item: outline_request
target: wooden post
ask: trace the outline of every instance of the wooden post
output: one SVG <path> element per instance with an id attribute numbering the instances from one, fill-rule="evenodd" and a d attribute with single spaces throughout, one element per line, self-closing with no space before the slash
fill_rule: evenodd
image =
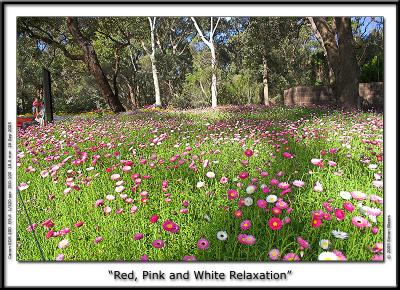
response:
<path id="1" fill-rule="evenodd" d="M 53 114 L 51 88 L 51 80 L 50 73 L 47 69 L 43 68 L 43 95 L 45 110 L 45 119 L 46 123 L 52 122 L 53 120 Z"/>

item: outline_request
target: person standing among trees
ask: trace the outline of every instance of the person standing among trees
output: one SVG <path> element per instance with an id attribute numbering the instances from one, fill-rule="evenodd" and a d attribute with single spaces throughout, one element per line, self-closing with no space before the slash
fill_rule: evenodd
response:
<path id="1" fill-rule="evenodd" d="M 32 107 L 32 112 L 35 119 L 37 115 L 38 115 L 40 111 L 40 107 L 43 105 L 41 100 L 42 98 L 42 93 L 43 91 L 41 86 L 38 86 L 36 90 L 36 96 L 33 102 Z"/>
<path id="2" fill-rule="evenodd" d="M 37 88 L 37 97 L 35 97 L 35 98 L 32 105 L 32 109 L 34 120 L 37 121 L 42 127 L 44 124 L 44 105 L 42 101 L 43 90 L 41 86 Z"/>

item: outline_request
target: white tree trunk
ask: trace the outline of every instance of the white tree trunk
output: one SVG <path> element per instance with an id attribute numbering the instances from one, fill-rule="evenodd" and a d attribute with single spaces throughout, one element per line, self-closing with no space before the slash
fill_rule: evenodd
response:
<path id="1" fill-rule="evenodd" d="M 269 96 L 268 79 L 268 66 L 266 57 L 264 57 L 263 60 L 263 98 L 264 104 L 265 106 L 269 106 Z"/>
<path id="2" fill-rule="evenodd" d="M 151 57 L 152 69 L 153 80 L 154 84 L 155 94 L 155 104 L 157 107 L 161 107 L 161 101 L 159 85 L 158 75 L 157 71 L 156 62 L 154 57 Z"/>
<path id="3" fill-rule="evenodd" d="M 214 27 L 213 24 L 213 17 L 210 18 L 211 22 L 211 25 L 209 35 L 209 40 L 207 40 L 202 32 L 193 16 L 191 18 L 195 26 L 198 33 L 203 41 L 209 48 L 211 52 L 211 57 L 212 77 L 211 88 L 212 104 L 212 108 L 216 108 L 217 106 L 217 86 L 216 65 L 216 58 L 215 49 L 213 41 L 213 37 L 216 29 L 221 18 L 219 17 Z"/>
<path id="4" fill-rule="evenodd" d="M 215 49 L 213 43 L 211 43 L 211 48 L 210 46 L 211 52 L 211 56 L 212 56 L 211 60 L 212 74 L 211 92 L 212 94 L 212 108 L 216 108 L 217 106 L 217 85 L 216 66 L 216 60 Z"/>
<path id="5" fill-rule="evenodd" d="M 156 107 L 160 107 L 162 106 L 160 94 L 159 83 L 157 70 L 155 54 L 156 47 L 155 46 L 155 25 L 156 17 L 153 18 L 153 21 L 149 16 L 148 18 L 150 23 L 151 33 L 151 45 L 152 49 L 150 57 L 151 62 L 152 66 L 152 72 L 154 85 L 155 93 L 155 103 Z"/>

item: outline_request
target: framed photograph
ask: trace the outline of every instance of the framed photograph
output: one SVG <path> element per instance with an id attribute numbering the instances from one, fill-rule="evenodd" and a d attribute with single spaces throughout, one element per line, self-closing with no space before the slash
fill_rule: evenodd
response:
<path id="1" fill-rule="evenodd" d="M 5 149 L 4 220 L 5 286 L 64 286 L 171 287 L 244 286 L 248 287 L 397 286 L 396 163 L 397 124 L 397 3 L 289 3 L 187 3 L 167 2 L 133 3 L 89 3 L 3 2 L 4 86 Z"/>

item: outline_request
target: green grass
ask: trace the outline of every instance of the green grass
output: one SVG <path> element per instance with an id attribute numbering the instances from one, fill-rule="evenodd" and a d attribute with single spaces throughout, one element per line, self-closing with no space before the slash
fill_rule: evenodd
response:
<path id="1" fill-rule="evenodd" d="M 377 162 L 375 155 L 383 153 L 383 145 L 364 144 L 363 139 L 370 140 L 383 139 L 383 114 L 357 112 L 349 113 L 321 108 L 232 108 L 218 110 L 182 111 L 143 110 L 133 114 L 107 115 L 95 117 L 88 115 L 75 117 L 45 128 L 30 127 L 26 132 L 18 132 L 18 153 L 23 152 L 25 156 L 19 159 L 20 165 L 17 170 L 17 183 L 29 182 L 29 187 L 21 192 L 32 222 L 38 224 L 35 232 L 47 260 L 54 260 L 58 254 L 64 254 L 66 261 L 85 261 L 138 260 L 143 255 L 148 255 L 150 261 L 180 261 L 186 255 L 193 255 L 201 261 L 268 261 L 268 251 L 277 247 L 283 255 L 290 252 L 301 254 L 296 239 L 299 235 L 310 243 L 310 247 L 304 251 L 303 261 L 315 261 L 323 250 L 317 245 L 321 239 L 329 239 L 333 246 L 328 250 L 338 249 L 351 261 L 369 261 L 373 255 L 370 249 L 376 242 L 383 242 L 383 214 L 377 220 L 378 234 L 372 235 L 370 228 L 359 229 L 352 225 L 351 217 L 363 215 L 357 210 L 347 214 L 343 221 L 337 221 L 334 215 L 330 221 L 324 221 L 320 228 L 311 228 L 311 211 L 323 209 L 322 203 L 330 199 L 333 208 L 342 208 L 343 201 L 339 195 L 340 191 L 362 191 L 368 195 L 375 194 L 383 197 L 383 190 L 373 187 L 374 173 L 383 173 L 383 162 Z M 257 207 L 256 201 L 266 197 L 259 186 L 267 183 L 272 193 L 279 196 L 280 190 L 268 183 L 273 178 L 290 183 L 299 178 L 306 183 L 302 188 L 291 187 L 293 191 L 283 197 L 294 210 L 288 215 L 284 210 L 280 217 L 290 216 L 291 223 L 284 225 L 281 230 L 273 231 L 268 227 L 268 221 L 272 214 Z M 40 253 L 31 234 L 26 229 L 29 223 L 18 198 L 17 217 L 17 259 L 23 261 L 40 261 Z M 232 215 L 238 208 L 238 200 L 227 200 L 227 189 L 237 189 L 241 198 L 247 196 L 245 189 L 253 177 L 257 177 L 257 190 L 252 196 L 254 205 L 241 208 L 244 217 L 238 219 Z M 115 191 L 115 182 L 110 179 L 111 173 L 119 173 L 126 189 L 122 192 L 135 199 L 132 205 L 126 204 Z M 47 230 L 39 224 L 50 218 L 55 224 L 54 231 L 67 227 L 72 231 L 63 237 L 45 238 Z M 73 156 L 53 176 L 41 177 L 40 172 L 62 161 L 66 156 Z M 176 168 L 171 168 L 170 157 L 185 152 L 186 144 L 192 148 L 184 158 L 186 163 Z M 161 223 L 169 218 L 180 226 L 180 233 L 173 234 L 163 230 Z M 143 180 L 135 193 L 130 190 L 134 183 L 131 177 L 132 173 L 148 174 L 152 178 Z M 258 239 L 254 245 L 242 245 L 236 239 L 239 233 L 249 233 Z M 67 176 L 73 176 L 75 184 L 80 186 L 80 190 L 73 190 L 67 195 L 63 194 Z M 114 211 L 106 216 L 101 207 L 94 206 L 97 199 L 103 199 Z M 80 157 L 74 150 L 88 153 L 88 161 L 74 166 L 71 161 Z M 349 234 L 346 240 L 335 239 L 330 232 L 336 228 Z M 203 236 L 211 242 L 208 250 L 198 250 L 197 242 Z M 169 136 L 160 145 L 150 146 L 150 140 L 164 133 Z M 133 160 L 132 168 L 128 173 L 121 170 L 121 160 Z M 167 180 L 171 202 L 166 202 L 162 186 L 162 180 Z M 153 239 L 163 239 L 166 246 L 160 250 L 151 246 Z M 251 220 L 253 226 L 245 232 L 240 229 L 240 223 L 245 219 Z M 326 165 L 322 169 L 309 162 L 313 158 L 323 158 Z M 222 230 L 228 232 L 228 240 L 222 241 L 217 240 L 216 233 Z M 148 204 L 141 203 L 139 194 L 143 191 L 149 191 Z M 183 199 L 189 201 L 188 214 L 180 214 Z M 249 179 L 234 181 L 242 170 L 249 172 Z M 320 151 L 338 147 L 338 153 L 321 156 Z M 63 250 L 56 246 L 65 237 L 71 244 Z M 94 153 L 101 156 L 93 170 L 89 171 Z M 367 165 L 360 160 L 364 158 L 379 166 L 373 171 Z M 322 182 L 323 192 L 312 191 L 316 181 Z M 248 159 L 243 153 L 248 147 L 256 153 Z M 156 213 L 160 217 L 157 223 L 151 224 L 148 219 Z M 149 167 L 151 154 L 157 154 L 154 168 Z M 137 241 L 133 239 L 133 234 L 144 233 L 144 239 Z M 383 208 L 367 199 L 362 205 Z M 285 159 L 281 154 L 286 151 L 294 155 L 293 159 Z M 217 176 L 211 180 L 204 175 L 210 170 Z M 106 194 L 113 194 L 117 198 L 110 202 L 105 199 Z M 194 160 L 199 171 L 193 171 L 188 166 Z M 230 181 L 224 185 L 218 181 L 225 175 Z M 72 225 L 81 220 L 86 223 L 77 229 Z M 336 167 L 327 166 L 328 159 L 337 162 Z M 205 181 L 205 187 L 196 188 L 197 181 Z M 93 242 L 98 235 L 104 238 L 98 245 Z M 138 208 L 135 214 L 129 212 L 134 203 Z M 139 163 L 140 157 L 148 160 L 146 166 Z M 206 158 L 210 162 L 207 168 L 201 167 Z M 267 177 L 260 177 L 260 171 L 269 172 Z M 247 159 L 250 163 L 245 167 L 240 161 Z M 27 172 L 28 165 L 34 167 L 35 172 Z M 123 214 L 114 213 L 117 208 L 123 208 Z M 115 165 L 116 169 L 109 173 L 105 170 Z M 84 183 L 85 178 L 91 178 L 90 185 Z M 285 174 L 281 177 L 275 176 L 280 170 Z M 46 161 L 50 155 L 59 159 Z M 243 183 L 243 188 L 236 187 L 239 181 Z M 51 200 L 47 197 L 51 194 L 56 196 Z M 204 215 L 209 215 L 210 221 L 205 220 Z M 161 158 L 165 164 L 157 164 Z M 119 152 L 119 157 L 114 156 L 114 152 Z M 356 206 L 358 201 L 350 200 Z M 342 172 L 340 177 L 334 172 Z M 344 147 L 347 142 L 351 148 Z"/>

